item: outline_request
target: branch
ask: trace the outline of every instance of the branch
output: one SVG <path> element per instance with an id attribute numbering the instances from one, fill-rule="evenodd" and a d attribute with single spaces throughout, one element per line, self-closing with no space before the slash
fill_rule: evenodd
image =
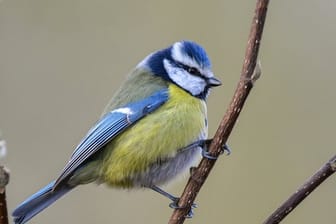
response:
<path id="1" fill-rule="evenodd" d="M 7 168 L 3 166 L 0 166 L 0 224 L 8 224 L 8 216 L 6 199 L 6 195 L 5 186 L 8 184 L 9 180 L 9 172 Z"/>
<path id="2" fill-rule="evenodd" d="M 0 166 L 0 224 L 8 224 L 8 216 L 6 198 L 6 193 L 5 188 L 9 181 L 9 171 L 6 167 L 2 166 Z M 5 155 L 6 151 L 6 145 L 5 141 L 1 138 L 1 132 L 0 135 L 0 157 L 2 157 Z"/>
<path id="3" fill-rule="evenodd" d="M 209 154 L 212 156 L 217 157 L 221 154 L 222 147 L 226 142 L 242 109 L 245 102 L 254 83 L 259 77 L 261 72 L 259 67 L 256 68 L 257 58 L 264 25 L 266 17 L 267 9 L 269 0 L 257 0 L 257 3 L 249 37 L 244 62 L 240 79 L 234 95 L 229 107 L 224 116 L 209 148 Z M 182 224 L 191 208 L 192 204 L 214 165 L 216 161 L 203 158 L 198 167 L 192 170 L 192 173 L 177 205 L 181 208 L 175 209 L 169 221 L 169 224 Z"/>
<path id="4" fill-rule="evenodd" d="M 279 223 L 292 211 L 314 190 L 331 175 L 336 171 L 336 155 L 335 155 L 326 163 L 311 177 L 295 192 L 291 196 L 275 211 L 264 221 L 264 224 L 275 224 Z"/>

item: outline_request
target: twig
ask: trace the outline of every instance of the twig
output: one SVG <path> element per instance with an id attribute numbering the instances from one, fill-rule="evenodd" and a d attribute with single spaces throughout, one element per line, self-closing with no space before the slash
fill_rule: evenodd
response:
<path id="1" fill-rule="evenodd" d="M 269 0 L 257 0 L 255 15 L 253 19 L 250 33 L 240 80 L 237 87 L 233 98 L 228 109 L 225 114 L 213 139 L 209 148 L 209 155 L 216 157 L 220 155 L 222 147 L 226 142 L 243 107 L 245 101 L 254 83 L 260 77 L 260 68 L 255 69 L 257 60 L 258 53 L 267 11 L 267 8 Z M 183 192 L 178 204 L 180 208 L 175 209 L 169 221 L 169 224 L 182 224 L 184 221 L 197 195 L 210 172 L 216 161 L 203 158 L 198 167 L 194 169 Z"/>
<path id="2" fill-rule="evenodd" d="M 273 213 L 264 221 L 264 224 L 275 224 L 279 223 L 294 209 L 314 190 L 331 175 L 336 171 L 336 154 L 326 163 L 311 177 L 294 193 Z"/>
<path id="3" fill-rule="evenodd" d="M 8 183 L 9 183 L 9 170 L 5 167 L 1 165 L 0 166 L 0 224 L 8 224 L 8 214 L 7 210 L 6 193 L 5 188 Z M 6 143 L 2 136 L 0 131 L 0 158 L 5 156 L 6 154 Z"/>
<path id="4" fill-rule="evenodd" d="M 0 224 L 8 224 L 8 216 L 6 199 L 6 195 L 5 186 L 8 184 L 9 180 L 9 172 L 7 168 L 3 166 L 0 166 Z"/>

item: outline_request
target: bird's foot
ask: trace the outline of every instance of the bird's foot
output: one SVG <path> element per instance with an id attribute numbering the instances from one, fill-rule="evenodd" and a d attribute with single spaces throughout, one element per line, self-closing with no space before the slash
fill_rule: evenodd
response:
<path id="1" fill-rule="evenodd" d="M 175 209 L 183 209 L 186 207 L 182 207 L 178 205 L 179 200 L 180 198 L 175 197 L 174 201 L 173 199 L 172 201 L 169 205 L 170 208 Z M 185 217 L 186 218 L 192 218 L 194 214 L 194 211 L 193 211 L 196 207 L 197 209 L 197 204 L 195 203 L 194 202 L 191 206 L 191 208 L 188 213 Z"/>
<path id="2" fill-rule="evenodd" d="M 183 209 L 186 207 L 182 207 L 178 205 L 180 198 L 176 197 L 169 193 L 163 190 L 155 185 L 152 185 L 150 188 L 155 191 L 164 196 L 168 198 L 172 201 L 169 205 L 170 208 L 177 209 Z M 186 218 L 192 218 L 194 213 L 193 210 L 193 209 L 198 207 L 197 206 L 195 203 L 193 203 L 190 210 L 186 216 Z"/>
<path id="3" fill-rule="evenodd" d="M 200 141 L 200 145 L 202 148 L 202 156 L 210 160 L 216 160 L 218 157 L 210 155 L 210 153 L 208 151 L 209 146 L 211 143 L 213 139 L 208 139 Z M 220 154 L 224 154 L 229 155 L 231 154 L 231 150 L 229 146 L 226 144 L 224 144 L 221 149 Z"/>

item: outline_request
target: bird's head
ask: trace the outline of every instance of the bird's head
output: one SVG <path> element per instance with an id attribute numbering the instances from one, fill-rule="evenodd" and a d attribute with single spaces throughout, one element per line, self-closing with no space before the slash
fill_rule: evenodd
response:
<path id="1" fill-rule="evenodd" d="M 211 63 L 204 49 L 199 45 L 194 42 L 188 41 L 175 42 L 171 47 L 152 53 L 141 62 L 137 67 L 148 69 L 155 75 L 159 76 L 166 80 L 175 84 L 192 95 L 201 99 L 206 99 L 208 95 L 210 88 L 221 85 L 221 82 L 216 78 L 214 76 L 211 69 Z"/>

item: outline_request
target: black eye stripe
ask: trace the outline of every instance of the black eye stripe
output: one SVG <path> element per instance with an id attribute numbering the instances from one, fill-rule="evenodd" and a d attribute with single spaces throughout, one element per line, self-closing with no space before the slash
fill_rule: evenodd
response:
<path id="1" fill-rule="evenodd" d="M 189 73 L 196 76 L 203 77 L 203 76 L 199 70 L 197 68 L 188 66 L 189 65 L 185 65 L 181 63 L 177 62 L 176 64 L 183 69 Z"/>
<path id="2" fill-rule="evenodd" d="M 191 74 L 199 76 L 201 76 L 201 74 L 197 68 L 192 67 L 188 67 L 187 71 Z"/>

